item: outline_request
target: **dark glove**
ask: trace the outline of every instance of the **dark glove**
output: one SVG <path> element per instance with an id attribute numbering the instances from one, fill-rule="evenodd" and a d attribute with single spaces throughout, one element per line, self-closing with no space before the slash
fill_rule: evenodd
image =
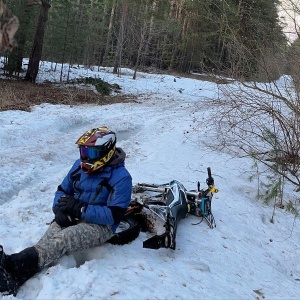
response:
<path id="1" fill-rule="evenodd" d="M 66 204 L 70 196 L 66 195 L 64 195 L 58 200 L 60 201 L 53 209 L 53 211 L 55 215 L 55 221 L 59 226 L 63 227 L 67 227 L 71 226 L 75 224 L 74 221 L 68 213 L 67 214 L 66 208 Z"/>
<path id="2" fill-rule="evenodd" d="M 74 197 L 67 195 L 63 195 L 63 197 L 62 195 L 58 201 L 56 208 L 55 206 L 56 211 L 59 210 L 64 211 L 62 212 L 66 212 L 67 207 L 67 203 L 69 200 L 70 199 Z"/>
<path id="3" fill-rule="evenodd" d="M 80 219 L 82 211 L 87 208 L 87 203 L 81 201 L 74 198 L 74 197 L 65 195 L 67 196 L 62 196 L 58 201 L 58 210 L 60 210 L 65 213 L 70 215 L 75 218 Z"/>
<path id="4" fill-rule="evenodd" d="M 74 225 L 74 224 L 71 218 L 68 214 L 63 211 L 59 209 L 57 209 L 55 215 L 55 221 L 59 226 L 64 227 L 68 227 Z"/>

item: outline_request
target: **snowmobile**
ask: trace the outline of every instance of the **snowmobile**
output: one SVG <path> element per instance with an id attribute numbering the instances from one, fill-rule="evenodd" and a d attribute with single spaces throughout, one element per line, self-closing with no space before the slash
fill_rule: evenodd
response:
<path id="1" fill-rule="evenodd" d="M 200 222 L 204 219 L 210 228 L 216 227 L 215 220 L 211 208 L 213 195 L 218 192 L 214 185 L 214 180 L 212 176 L 210 167 L 207 168 L 208 177 L 206 180 L 207 188 L 203 189 L 200 188 L 200 182 L 197 183 L 197 190 L 193 190 L 187 191 L 183 184 L 176 180 L 173 180 L 166 184 L 155 184 L 139 183 L 133 186 L 133 191 L 131 201 L 124 218 L 121 222 L 118 230 L 114 236 L 109 240 L 110 243 L 121 245 L 128 243 L 136 239 L 141 231 L 145 231 L 153 232 L 154 227 L 156 232 L 160 231 L 156 228 L 160 228 L 161 233 L 158 233 L 143 242 L 143 247 L 153 249 L 167 248 L 176 249 L 176 234 L 179 221 L 184 218 L 189 214 L 195 215 L 201 218 Z M 157 225 L 159 222 L 162 226 Z"/>

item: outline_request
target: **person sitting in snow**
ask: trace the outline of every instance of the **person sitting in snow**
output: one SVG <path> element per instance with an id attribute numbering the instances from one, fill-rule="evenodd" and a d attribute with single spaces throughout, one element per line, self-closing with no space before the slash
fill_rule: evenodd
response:
<path id="1" fill-rule="evenodd" d="M 18 253 L 8 255 L 4 253 L 2 245 L 0 248 L 0 293 L 15 295 L 21 285 L 39 271 L 55 262 L 66 253 L 85 249 L 101 245 L 112 237 L 126 211 L 131 199 L 132 185 L 132 179 L 124 164 L 125 152 L 120 148 L 116 147 L 116 134 L 105 126 L 85 132 L 76 142 L 79 148 L 80 159 L 76 160 L 69 172 L 57 189 L 53 204 L 53 210 L 55 218 L 41 239 L 32 247 L 27 248 Z"/>

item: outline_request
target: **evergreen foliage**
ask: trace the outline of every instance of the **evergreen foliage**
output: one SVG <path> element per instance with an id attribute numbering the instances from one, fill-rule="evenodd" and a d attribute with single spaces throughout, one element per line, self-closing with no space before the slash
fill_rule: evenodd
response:
<path id="1" fill-rule="evenodd" d="M 110 87 L 110 85 L 106 82 L 99 78 L 86 77 L 84 78 L 80 78 L 70 81 L 70 83 L 78 83 L 89 84 L 93 85 L 100 94 L 105 95 L 109 95 L 111 90 Z"/>
<path id="2" fill-rule="evenodd" d="M 261 76 L 262 65 L 267 56 L 271 57 L 276 53 L 282 52 L 286 42 L 278 20 L 277 5 L 279 0 L 135 0 L 52 0 L 43 45 L 43 60 L 74 64 L 114 66 L 114 72 L 123 66 L 136 68 L 145 67 L 173 70 L 181 72 L 200 71 L 211 71 L 241 78 L 253 78 Z M 38 0 L 35 5 L 28 6 L 28 0 L 9 0 L 9 4 L 21 20 L 20 37 L 20 49 L 9 56 L 10 66 L 10 73 L 17 66 L 14 62 L 30 55 L 34 37 L 34 27 L 37 23 Z"/>

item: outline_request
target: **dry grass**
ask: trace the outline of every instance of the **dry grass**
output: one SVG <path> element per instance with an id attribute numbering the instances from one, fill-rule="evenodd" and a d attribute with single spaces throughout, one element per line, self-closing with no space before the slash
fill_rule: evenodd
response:
<path id="1" fill-rule="evenodd" d="M 21 80 L 8 80 L 0 79 L 0 111 L 11 110 L 17 110 L 30 111 L 32 106 L 44 103 L 72 105 L 88 104 L 105 105 L 115 103 L 134 102 L 136 97 L 132 96 L 125 96 L 121 95 L 117 96 L 105 96 L 94 93 L 93 90 L 79 89 L 72 87 L 57 87 L 57 85 L 49 83 L 43 84 L 34 84 Z"/>

